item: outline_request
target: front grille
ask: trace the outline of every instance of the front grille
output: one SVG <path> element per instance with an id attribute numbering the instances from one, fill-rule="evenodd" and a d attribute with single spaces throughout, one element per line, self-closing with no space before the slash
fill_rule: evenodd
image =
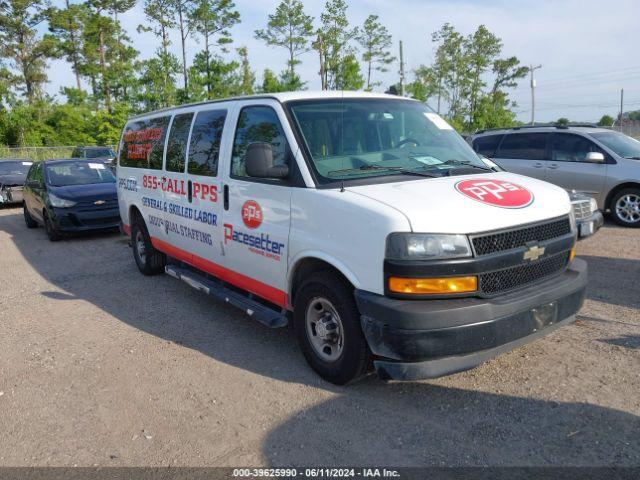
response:
<path id="1" fill-rule="evenodd" d="M 113 199 L 99 199 L 87 201 L 82 201 L 77 203 L 76 207 L 78 211 L 86 212 L 87 211 L 97 211 L 108 210 L 118 208 L 118 202 L 117 198 Z M 94 201 L 99 201 L 101 200 L 106 203 L 100 205 L 96 205 Z"/>
<path id="2" fill-rule="evenodd" d="M 591 217 L 591 208 L 590 201 L 586 200 L 587 201 L 578 201 L 572 202 L 573 210 L 576 220 L 582 220 Z"/>
<path id="3" fill-rule="evenodd" d="M 529 263 L 497 271 L 487 273 L 479 275 L 479 287 L 480 291 L 486 294 L 495 294 L 521 287 L 557 273 L 561 271 L 566 267 L 569 257 L 568 251 L 538 261 L 534 263 Z"/>
<path id="4" fill-rule="evenodd" d="M 525 246 L 531 242 L 540 242 L 553 239 L 571 233 L 571 227 L 569 219 L 566 217 L 560 219 L 527 227 L 497 233 L 478 236 L 472 238 L 473 245 L 476 255 L 480 256 L 513 249 Z"/>
<path id="5" fill-rule="evenodd" d="M 121 220 L 119 216 L 115 216 L 113 217 L 100 218 L 92 219 L 83 219 L 82 223 L 87 226 L 97 226 L 112 225 L 117 223 Z"/>

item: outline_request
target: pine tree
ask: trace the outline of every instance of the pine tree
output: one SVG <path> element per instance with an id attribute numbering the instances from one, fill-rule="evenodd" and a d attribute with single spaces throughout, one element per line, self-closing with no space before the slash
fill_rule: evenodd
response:
<path id="1" fill-rule="evenodd" d="M 372 82 L 372 69 L 380 72 L 384 72 L 388 71 L 387 66 L 392 63 L 395 59 L 389 50 L 392 44 L 392 39 L 386 27 L 380 23 L 378 15 L 369 15 L 365 21 L 363 27 L 358 33 L 357 40 L 360 44 L 363 50 L 362 59 L 367 64 L 366 81 L 366 90 L 369 91 L 375 86 L 379 85 L 379 82 Z"/>
<path id="2" fill-rule="evenodd" d="M 288 59 L 287 63 L 288 67 L 289 75 L 293 79 L 296 75 L 294 67 L 300 63 L 299 56 L 310 50 L 309 41 L 314 36 L 313 23 L 313 17 L 309 16 L 305 14 L 303 5 L 300 0 L 282 0 L 276 9 L 275 13 L 269 16 L 268 25 L 266 29 L 255 31 L 255 37 L 264 41 L 267 45 L 285 48 L 288 52 Z"/>

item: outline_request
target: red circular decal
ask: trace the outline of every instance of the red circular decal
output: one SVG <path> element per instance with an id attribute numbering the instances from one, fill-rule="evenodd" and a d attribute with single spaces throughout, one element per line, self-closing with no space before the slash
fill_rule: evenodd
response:
<path id="1" fill-rule="evenodd" d="M 470 198 L 491 205 L 504 208 L 520 208 L 528 206 L 532 203 L 534 198 L 532 192 L 518 184 L 502 180 L 485 178 L 483 179 L 478 179 L 459 181 L 455 186 L 456 190 Z"/>
<path id="2" fill-rule="evenodd" d="M 250 201 L 245 202 L 242 208 L 242 217 L 245 225 L 249 228 L 253 229 L 257 228 L 261 225 L 263 217 L 261 208 L 259 204 L 252 200 L 248 200 Z"/>

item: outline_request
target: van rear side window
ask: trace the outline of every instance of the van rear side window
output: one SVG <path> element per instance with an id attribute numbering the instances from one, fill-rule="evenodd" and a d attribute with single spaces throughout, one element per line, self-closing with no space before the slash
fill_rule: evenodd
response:
<path id="1" fill-rule="evenodd" d="M 167 149 L 166 162 L 166 171 L 175 172 L 183 173 L 186 160 L 186 150 L 189 133 L 193 117 L 193 113 L 187 113 L 175 116 L 170 130 Z"/>
<path id="2" fill-rule="evenodd" d="M 152 119 L 136 121 L 126 126 L 123 136 L 123 146 L 120 152 L 120 166 L 124 167 L 141 168 L 145 168 L 157 170 L 161 170 L 162 166 L 164 151 L 164 144 L 170 117 L 161 117 Z"/>
<path id="3" fill-rule="evenodd" d="M 189 150 L 189 157 L 187 171 L 191 174 L 209 176 L 216 176 L 217 174 L 220 146 L 226 115 L 226 110 L 198 111 L 192 131 Z"/>

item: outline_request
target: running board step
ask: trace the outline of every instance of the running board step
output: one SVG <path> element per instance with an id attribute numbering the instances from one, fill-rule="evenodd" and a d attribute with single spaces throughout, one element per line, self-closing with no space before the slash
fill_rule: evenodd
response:
<path id="1" fill-rule="evenodd" d="M 167 265 L 164 270 L 168 275 L 181 280 L 197 290 L 204 292 L 218 299 L 231 304 L 245 311 L 249 316 L 268 327 L 273 328 L 285 327 L 288 323 L 288 319 L 284 310 L 280 311 L 270 308 L 248 297 L 226 287 L 190 269 L 181 267 L 176 265 Z"/>

